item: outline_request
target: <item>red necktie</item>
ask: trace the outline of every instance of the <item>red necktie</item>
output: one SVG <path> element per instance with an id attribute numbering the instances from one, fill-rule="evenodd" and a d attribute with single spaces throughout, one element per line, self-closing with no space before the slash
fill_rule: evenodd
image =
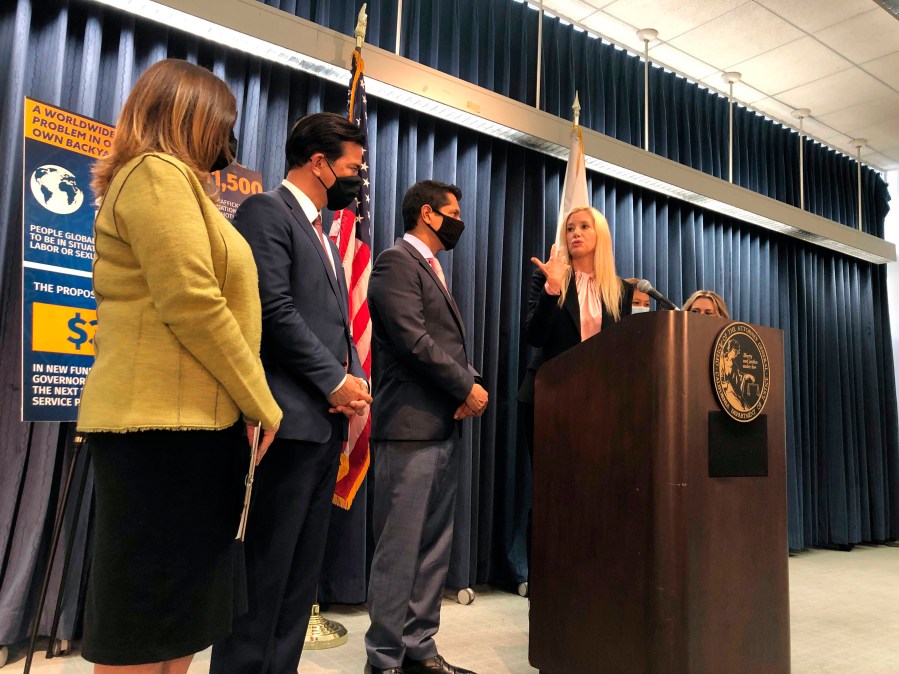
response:
<path id="1" fill-rule="evenodd" d="M 324 250 L 326 258 L 329 260 L 333 271 L 336 277 L 336 271 L 335 264 L 332 258 L 323 234 L 321 215 L 319 214 L 312 223 L 312 225 L 318 236 Z"/>

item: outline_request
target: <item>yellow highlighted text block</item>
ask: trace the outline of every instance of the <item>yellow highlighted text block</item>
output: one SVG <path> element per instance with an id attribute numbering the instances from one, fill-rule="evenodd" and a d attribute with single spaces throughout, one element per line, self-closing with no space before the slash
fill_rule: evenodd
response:
<path id="1" fill-rule="evenodd" d="M 79 355 L 94 356 L 94 337 L 97 321 L 97 314 L 95 310 L 36 302 L 33 304 L 32 351 Z"/>

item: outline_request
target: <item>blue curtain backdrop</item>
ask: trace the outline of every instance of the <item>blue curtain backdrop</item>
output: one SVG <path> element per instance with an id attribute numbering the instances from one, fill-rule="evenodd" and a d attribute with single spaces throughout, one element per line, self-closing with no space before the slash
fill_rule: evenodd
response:
<path id="1" fill-rule="evenodd" d="M 594 203 L 610 217 L 620 275 L 645 277 L 677 301 L 699 287 L 720 290 L 737 319 L 783 328 L 786 344 L 790 548 L 894 539 L 899 531 L 899 459 L 895 386 L 886 299 L 886 270 L 720 216 L 593 173 L 589 177 Z M 269 188 L 284 175 L 283 144 L 288 124 L 302 113 L 345 108 L 346 88 L 87 2 L 18 0 L 0 7 L 0 57 L 6 65 L 0 84 L 0 152 L 5 162 L 0 177 L 0 430 L 0 555 L 0 644 L 21 640 L 34 609 L 38 581 L 32 568 L 45 554 L 71 429 L 51 424 L 28 426 L 18 422 L 19 390 L 22 96 L 28 95 L 112 123 L 135 78 L 151 63 L 170 55 L 206 65 L 227 80 L 239 99 L 240 161 L 263 172 Z M 515 393 L 527 356 L 521 342 L 524 280 L 531 273 L 529 257 L 547 255 L 565 163 L 370 97 L 375 253 L 382 251 L 402 231 L 397 207 L 408 184 L 430 177 L 460 184 L 467 233 L 443 263 L 469 329 L 471 353 L 491 392 L 491 412 L 467 427 L 460 449 L 461 477 L 450 585 L 458 588 L 485 581 L 510 582 L 524 579 L 523 516 L 530 496 L 529 467 L 518 442 Z M 536 46 L 536 12 L 512 1 L 405 3 L 404 51 L 522 99 L 530 95 L 533 80 L 520 43 Z M 721 101 L 656 69 L 661 105 L 656 105 L 659 151 L 715 175 L 727 170 Z M 638 144 L 641 107 L 625 89 L 640 89 L 636 59 L 547 19 L 545 27 L 568 41 L 556 68 L 563 72 L 575 53 L 590 56 L 584 71 L 597 82 L 584 123 Z M 349 514 L 336 511 L 321 593 L 324 599 L 352 602 L 364 600 L 366 555 L 365 498 Z M 799 199 L 789 188 L 797 169 L 781 155 L 798 151 L 796 137 L 748 112 L 739 125 L 741 142 L 752 146 L 759 163 L 740 162 L 739 179 L 785 201 Z M 854 225 L 854 163 L 808 142 L 809 201 L 824 214 Z M 280 3 L 285 8 L 349 33 L 356 11 L 350 2 Z M 866 229 L 880 235 L 887 206 L 881 180 L 866 172 Z M 383 47 L 393 48 L 395 19 L 385 6 L 368 27 L 377 26 Z M 575 85 L 573 80 L 556 94 L 558 111 L 567 109 Z M 76 612 L 71 600 L 66 626 L 73 631 Z M 77 598 L 81 568 L 69 588 Z M 446 25 L 455 26 L 456 57 Z M 648 356 L 634 370 L 652 366 Z"/>

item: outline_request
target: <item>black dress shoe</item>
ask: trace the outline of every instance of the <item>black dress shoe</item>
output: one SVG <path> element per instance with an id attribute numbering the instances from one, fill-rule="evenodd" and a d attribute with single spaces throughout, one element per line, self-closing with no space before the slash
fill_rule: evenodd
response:
<path id="1" fill-rule="evenodd" d="M 369 663 L 367 663 L 363 673 L 368 674 L 404 674 L 404 668 L 400 666 L 392 667 L 384 669 L 380 668 L 374 666 Z"/>
<path id="2" fill-rule="evenodd" d="M 420 661 L 409 658 L 404 659 L 403 666 L 403 671 L 406 674 L 476 674 L 473 671 L 454 666 L 446 662 L 442 656 L 436 655 L 435 657 Z"/>

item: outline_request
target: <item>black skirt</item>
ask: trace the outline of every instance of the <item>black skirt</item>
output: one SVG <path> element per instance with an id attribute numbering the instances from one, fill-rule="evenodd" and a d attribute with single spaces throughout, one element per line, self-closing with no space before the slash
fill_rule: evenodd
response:
<path id="1" fill-rule="evenodd" d="M 231 631 L 232 620 L 246 609 L 246 595 L 240 547 L 234 542 L 243 496 L 243 477 L 248 467 L 249 449 L 240 424 L 224 431 L 154 431 L 90 434 L 89 441 L 95 476 L 95 535 L 85 611 L 83 658 L 95 663 L 110 665 L 144 664 L 174 659 L 201 651 Z"/>

